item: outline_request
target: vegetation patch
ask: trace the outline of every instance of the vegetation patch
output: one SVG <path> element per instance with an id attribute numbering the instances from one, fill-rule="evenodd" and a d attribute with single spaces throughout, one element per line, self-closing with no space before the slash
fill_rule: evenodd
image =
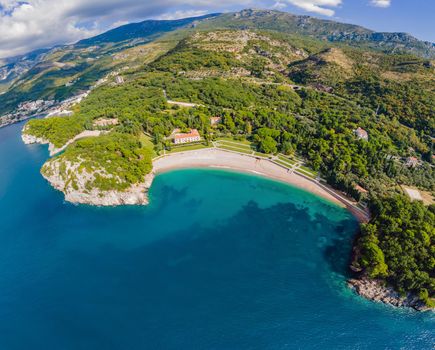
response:
<path id="1" fill-rule="evenodd" d="M 362 226 L 362 233 L 356 245 L 358 252 L 354 265 L 358 268 L 363 268 L 366 274 L 371 278 L 384 278 L 398 290 L 403 293 L 411 291 L 418 295 L 429 306 L 434 307 L 435 279 L 433 274 L 435 267 L 435 206 L 426 207 L 420 202 L 411 203 L 406 197 L 397 196 L 375 201 L 371 209 L 374 219 L 368 224 Z"/>
<path id="2" fill-rule="evenodd" d="M 26 133 L 33 136 L 44 139 L 52 143 L 55 147 L 59 148 L 66 144 L 70 140 L 85 130 L 86 122 L 86 118 L 82 117 L 50 117 L 52 118 L 40 119 L 34 119 L 29 121 L 26 126 Z"/>
<path id="3" fill-rule="evenodd" d="M 78 141 L 66 149 L 64 153 L 52 160 L 59 160 L 63 163 L 68 162 L 75 164 L 79 163 L 82 170 L 94 174 L 95 178 L 91 184 L 87 184 L 87 188 L 97 188 L 103 191 L 114 190 L 124 190 L 134 184 L 143 182 L 145 175 L 151 172 L 152 168 L 152 151 L 148 148 L 144 148 L 139 139 L 132 135 L 115 133 L 102 136 L 83 139 Z"/>

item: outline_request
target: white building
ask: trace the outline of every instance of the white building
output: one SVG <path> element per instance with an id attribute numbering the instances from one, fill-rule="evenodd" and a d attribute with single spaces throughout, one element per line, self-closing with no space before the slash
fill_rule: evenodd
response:
<path id="1" fill-rule="evenodd" d="M 181 144 L 195 142 L 199 142 L 201 139 L 199 132 L 195 129 L 191 129 L 188 133 L 180 133 L 179 130 L 174 130 L 173 136 L 173 140 L 174 144 Z"/>

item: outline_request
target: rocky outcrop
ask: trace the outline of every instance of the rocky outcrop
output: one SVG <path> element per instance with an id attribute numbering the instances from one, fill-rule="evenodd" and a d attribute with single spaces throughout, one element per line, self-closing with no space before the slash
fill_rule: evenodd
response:
<path id="1" fill-rule="evenodd" d="M 21 136 L 23 142 L 27 145 L 34 144 L 49 145 L 49 150 L 50 156 L 52 156 L 58 153 L 59 151 L 50 141 L 44 138 L 35 136 L 29 133 L 28 127 L 27 125 L 23 128 Z"/>
<path id="2" fill-rule="evenodd" d="M 81 166 L 81 161 L 75 162 L 71 162 L 60 159 L 54 159 L 47 162 L 43 167 L 41 172 L 44 178 L 56 189 L 64 193 L 66 201 L 78 204 L 87 204 L 97 206 L 143 205 L 149 204 L 148 197 L 148 191 L 154 179 L 154 173 L 150 173 L 145 177 L 144 182 L 133 185 L 123 191 L 117 190 L 101 190 L 92 185 L 98 175 L 101 178 L 113 179 L 115 176 L 108 174 L 102 169 L 97 169 L 90 172 Z"/>
<path id="3" fill-rule="evenodd" d="M 406 296 L 402 296 L 392 288 L 385 285 L 385 282 L 381 280 L 373 280 L 366 278 L 362 278 L 360 279 L 352 279 L 348 280 L 348 285 L 359 295 L 367 299 L 391 305 L 397 307 L 409 307 L 419 311 L 425 311 L 430 310 L 419 298 L 414 295 L 410 294 Z"/>
<path id="4" fill-rule="evenodd" d="M 27 145 L 32 144 L 42 144 L 42 145 L 46 144 L 50 144 L 51 143 L 47 140 L 43 138 L 40 138 L 30 134 L 26 133 L 26 126 L 23 130 L 21 137 L 23 142 Z"/>
<path id="5" fill-rule="evenodd" d="M 24 143 L 28 145 L 29 144 L 39 144 L 43 145 L 48 144 L 48 148 L 50 156 L 51 157 L 65 150 L 67 146 L 80 139 L 88 137 L 97 137 L 107 132 L 106 131 L 94 130 L 86 130 L 69 140 L 66 144 L 61 147 L 57 147 L 52 143 L 49 140 L 31 135 L 28 130 L 27 125 L 23 129 L 21 137 Z"/>

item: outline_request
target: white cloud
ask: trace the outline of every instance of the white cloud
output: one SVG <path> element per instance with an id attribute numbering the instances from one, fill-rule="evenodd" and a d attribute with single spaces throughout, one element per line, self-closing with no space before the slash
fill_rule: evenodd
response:
<path id="1" fill-rule="evenodd" d="M 289 3 L 307 11 L 327 16 L 333 16 L 336 12 L 330 8 L 335 8 L 342 4 L 342 0 L 285 0 L 285 2 Z"/>
<path id="2" fill-rule="evenodd" d="M 194 17 L 198 17 L 206 14 L 208 12 L 204 10 L 189 10 L 185 11 L 183 10 L 179 10 L 174 12 L 165 13 L 157 17 L 156 18 L 156 19 L 167 20 L 174 20 L 178 19 Z"/>
<path id="3" fill-rule="evenodd" d="M 56 44 L 70 43 L 100 33 L 105 30 L 134 21 L 139 21 L 149 18 L 172 19 L 202 15 L 206 13 L 238 10 L 248 7 L 257 7 L 282 9 L 292 5 L 309 12 L 333 17 L 337 8 L 342 4 L 344 0 L 240 0 L 236 2 L 232 0 L 92 0 L 0 0 L 0 58 L 25 53 L 36 48 L 50 47 Z M 365 0 L 370 2 L 375 6 L 386 7 L 390 5 L 391 0 Z"/>
<path id="4" fill-rule="evenodd" d="M 209 12 L 214 12 L 232 8 L 234 3 L 232 0 L 222 0 L 218 2 L 210 0 L 62 0 L 0 0 L 0 57 L 7 57 L 25 53 L 36 48 L 50 47 L 56 44 L 70 43 L 99 33 L 109 28 L 113 28 L 115 23 L 122 23 L 160 17 L 168 19 L 199 15 Z M 254 0 L 239 0 L 237 6 L 250 6 L 258 2 Z"/>
<path id="5" fill-rule="evenodd" d="M 371 0 L 371 4 L 376 7 L 386 8 L 390 6 L 391 4 L 391 0 Z"/>
<path id="6" fill-rule="evenodd" d="M 287 7 L 287 4 L 283 3 L 285 2 L 278 1 L 276 2 L 275 3 L 272 7 L 275 9 L 280 10 L 281 10 Z"/>

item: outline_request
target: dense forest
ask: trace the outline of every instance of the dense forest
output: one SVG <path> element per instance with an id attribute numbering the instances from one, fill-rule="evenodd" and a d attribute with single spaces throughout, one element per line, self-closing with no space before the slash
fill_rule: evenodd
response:
<path id="1" fill-rule="evenodd" d="M 402 293 L 413 291 L 431 307 L 435 307 L 435 302 L 431 298 L 435 289 L 435 248 L 434 244 L 435 236 L 435 206 L 426 207 L 420 202 L 411 203 L 406 197 L 397 196 L 373 201 L 371 211 L 374 218 L 369 224 L 362 225 L 361 234 L 356 246 L 359 251 L 354 266 L 364 268 L 367 275 L 372 278 L 384 278 Z"/>

